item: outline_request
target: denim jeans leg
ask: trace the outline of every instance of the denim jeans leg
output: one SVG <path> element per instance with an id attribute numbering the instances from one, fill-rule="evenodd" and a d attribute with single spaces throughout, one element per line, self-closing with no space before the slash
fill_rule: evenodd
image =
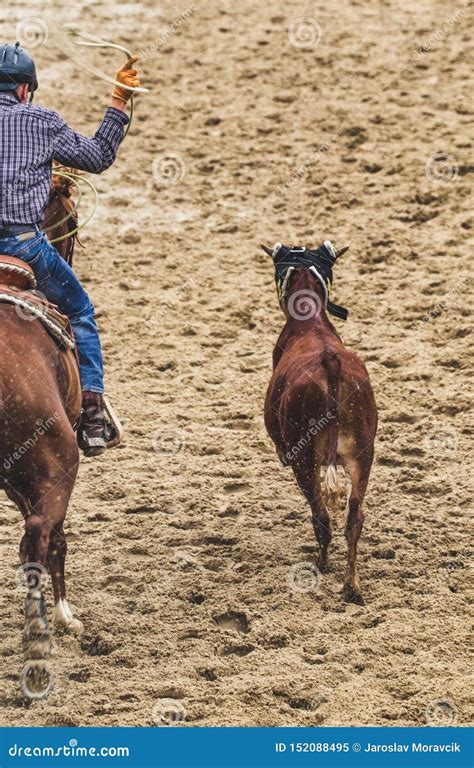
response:
<path id="1" fill-rule="evenodd" d="M 14 238 L 0 240 L 0 251 L 22 259 L 33 268 L 37 281 L 37 289 L 50 301 L 58 306 L 59 310 L 69 317 L 77 346 L 80 366 L 82 389 L 97 392 L 103 392 L 103 366 L 101 346 L 92 303 L 70 266 L 64 261 L 44 234 L 39 238 L 33 238 L 30 246 Z"/>

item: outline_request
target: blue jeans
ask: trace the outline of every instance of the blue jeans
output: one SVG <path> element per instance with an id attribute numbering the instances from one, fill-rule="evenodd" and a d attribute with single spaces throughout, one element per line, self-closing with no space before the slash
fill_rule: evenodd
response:
<path id="1" fill-rule="evenodd" d="M 98 331 L 94 315 L 94 308 L 86 292 L 71 268 L 49 241 L 45 233 L 39 232 L 28 241 L 22 241 L 15 237 L 0 238 L 0 253 L 17 257 L 30 265 L 34 272 L 37 282 L 37 290 L 43 294 L 47 300 L 57 305 L 60 311 L 68 316 L 76 341 L 79 359 L 82 389 L 103 393 L 103 361 Z"/>

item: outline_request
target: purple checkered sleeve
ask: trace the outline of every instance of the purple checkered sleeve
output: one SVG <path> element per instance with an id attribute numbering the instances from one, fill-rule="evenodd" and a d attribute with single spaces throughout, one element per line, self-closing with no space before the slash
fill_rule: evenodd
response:
<path id="1" fill-rule="evenodd" d="M 0 227 L 15 224 L 41 224 L 49 197 L 53 159 L 64 165 L 92 173 L 101 173 L 113 163 L 123 136 L 124 127 L 128 122 L 128 117 L 122 112 L 113 108 L 107 109 L 103 120 L 93 138 L 88 138 L 72 130 L 56 112 L 31 104 L 20 104 L 14 95 L 9 93 L 0 93 Z"/>

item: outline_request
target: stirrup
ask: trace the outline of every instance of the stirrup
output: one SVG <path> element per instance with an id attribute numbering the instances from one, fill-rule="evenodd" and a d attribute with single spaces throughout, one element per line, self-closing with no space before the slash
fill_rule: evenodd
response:
<path id="1" fill-rule="evenodd" d="M 86 457 L 91 457 L 103 454 L 107 448 L 107 444 L 105 436 L 105 429 L 104 431 L 104 435 L 100 437 L 91 437 L 80 428 L 79 427 L 78 442 L 80 448 Z"/>
<path id="2" fill-rule="evenodd" d="M 111 405 L 108 396 L 104 394 L 103 397 L 103 402 L 105 421 L 105 436 L 107 448 L 113 448 L 121 443 L 124 433 L 124 429 L 115 411 Z"/>

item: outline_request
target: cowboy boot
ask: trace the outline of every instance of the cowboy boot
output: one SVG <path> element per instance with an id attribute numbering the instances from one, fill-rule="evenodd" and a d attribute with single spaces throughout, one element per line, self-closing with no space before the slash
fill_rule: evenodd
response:
<path id="1" fill-rule="evenodd" d="M 78 440 L 79 446 L 87 457 L 97 456 L 105 452 L 107 447 L 106 434 L 106 424 L 103 403 L 103 397 L 101 393 L 83 390 L 82 413 L 78 433 Z"/>

